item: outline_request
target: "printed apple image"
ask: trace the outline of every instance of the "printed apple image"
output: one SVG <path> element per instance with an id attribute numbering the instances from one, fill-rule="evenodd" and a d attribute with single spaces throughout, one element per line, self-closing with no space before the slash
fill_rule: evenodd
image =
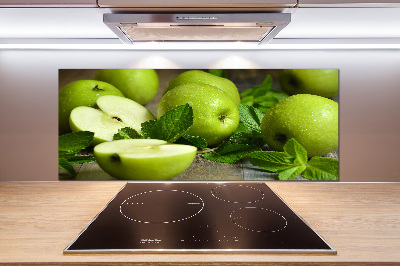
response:
<path id="1" fill-rule="evenodd" d="M 118 130 L 125 127 L 130 127 L 141 133 L 141 124 L 146 121 L 155 119 L 152 113 L 143 106 L 130 99 L 124 97 L 108 95 L 110 96 L 103 96 L 98 98 L 96 102 L 98 109 L 90 107 L 84 106 L 77 107 L 73 109 L 70 115 L 70 126 L 73 131 L 90 131 L 94 133 L 94 139 L 92 145 L 96 145 L 102 142 L 114 140 L 113 139 L 114 134 L 118 133 Z"/>
<path id="2" fill-rule="evenodd" d="M 156 95 L 158 91 L 159 85 L 159 79 L 157 74 L 154 69 L 102 69 L 97 71 L 94 79 L 110 83 L 120 90 L 124 96 L 137 102 L 140 104 L 144 105 L 151 101 Z"/>
<path id="3" fill-rule="evenodd" d="M 338 103 L 330 99 L 316 95 L 302 94 L 297 94 L 284 99 L 276 104 L 268 110 L 261 122 L 261 130 L 263 138 L 268 146 L 273 150 L 279 151 L 283 151 L 283 147 L 287 140 L 293 138 L 301 144 L 307 151 L 308 157 L 319 156 L 323 156 L 330 152 L 335 151 L 338 147 L 338 139 L 339 135 L 338 128 Z"/>
<path id="4" fill-rule="evenodd" d="M 207 142 L 211 146 L 217 145 L 231 136 L 237 128 L 239 123 L 239 113 L 237 105 L 228 94 L 214 86 L 196 83 L 192 83 L 179 86 L 167 92 L 162 98 L 158 106 L 157 113 L 157 117 L 159 118 L 168 111 L 180 105 L 188 103 L 193 109 L 193 124 L 187 132 L 190 135 L 203 137 Z"/>
<path id="5" fill-rule="evenodd" d="M 338 69 L 285 69 L 280 71 L 278 77 L 281 88 L 290 95 L 299 94 L 311 94 L 331 98 L 338 95 L 338 84 L 339 82 Z"/>
<path id="6" fill-rule="evenodd" d="M 151 139 L 125 139 L 102 143 L 94 147 L 94 153 L 96 161 L 103 170 L 112 176 L 119 179 L 138 180 L 165 180 L 170 179 L 184 172 L 192 163 L 195 157 L 197 150 L 194 146 L 179 144 L 170 144 L 163 140 Z"/>
<path id="7" fill-rule="evenodd" d="M 62 88 L 59 92 L 59 127 L 60 133 L 67 133 L 71 131 L 69 124 L 69 118 L 71 111 L 75 108 L 79 106 L 85 106 L 94 107 L 98 98 L 102 96 L 108 95 L 125 96 L 117 88 L 110 84 L 105 82 L 94 80 L 80 80 L 68 84 Z"/>
<path id="8" fill-rule="evenodd" d="M 169 91 L 174 88 L 184 84 L 193 83 L 199 83 L 207 85 L 212 85 L 225 92 L 231 97 L 237 106 L 239 106 L 241 102 L 239 93 L 237 88 L 233 82 L 228 79 L 216 76 L 210 73 L 200 70 L 190 70 L 185 72 L 184 72 L 179 75 L 170 81 L 163 93 L 164 95 Z"/>

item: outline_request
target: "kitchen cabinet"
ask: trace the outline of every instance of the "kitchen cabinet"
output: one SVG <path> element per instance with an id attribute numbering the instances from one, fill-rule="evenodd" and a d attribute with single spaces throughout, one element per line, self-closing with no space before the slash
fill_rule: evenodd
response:
<path id="1" fill-rule="evenodd" d="M 351 265 L 395 265 L 400 263 L 400 238 L 400 227 L 398 222 L 400 218 L 400 183 L 330 183 L 308 182 L 267 182 L 268 186 L 272 189 L 318 233 L 337 251 L 337 255 L 294 255 L 250 253 L 236 254 L 232 253 L 224 254 L 141 254 L 63 255 L 63 251 L 118 191 L 126 184 L 120 180 L 115 182 L 0 182 L 0 262 L 8 265 L 21 264 L 61 265 L 66 264 L 111 264 L 116 265 L 130 263 L 160 263 L 157 265 L 170 265 L 176 263 L 182 265 L 205 264 L 209 263 L 215 265 L 219 263 L 223 265 L 233 263 L 267 265 L 336 265 L 340 264 Z"/>

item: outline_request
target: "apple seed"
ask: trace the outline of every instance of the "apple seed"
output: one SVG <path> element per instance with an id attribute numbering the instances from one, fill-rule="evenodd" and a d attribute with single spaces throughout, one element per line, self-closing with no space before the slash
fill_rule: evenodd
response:
<path id="1" fill-rule="evenodd" d="M 118 117 L 112 117 L 112 119 L 115 119 L 120 122 L 122 121 L 122 119 Z"/>

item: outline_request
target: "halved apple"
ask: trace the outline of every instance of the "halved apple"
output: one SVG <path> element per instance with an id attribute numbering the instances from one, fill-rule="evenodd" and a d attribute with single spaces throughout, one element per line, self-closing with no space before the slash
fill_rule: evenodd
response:
<path id="1" fill-rule="evenodd" d="M 118 129 L 126 127 L 130 127 L 140 132 L 142 123 L 146 121 L 155 119 L 152 113 L 143 106 L 130 99 L 118 96 L 108 95 L 97 98 L 96 104 L 99 109 L 85 106 L 80 106 L 73 109 L 70 115 L 70 126 L 73 131 L 90 131 L 94 133 L 94 139 L 92 145 L 96 145 L 102 142 L 114 140 L 113 139 L 114 134 L 118 133 Z"/>
<path id="2" fill-rule="evenodd" d="M 125 139 L 102 143 L 94 147 L 94 153 L 96 161 L 103 170 L 112 176 L 119 179 L 138 180 L 165 180 L 170 179 L 184 172 L 190 166 L 194 159 L 197 151 L 196 147 L 188 145 L 176 144 L 170 144 L 163 140 L 151 139 Z"/>

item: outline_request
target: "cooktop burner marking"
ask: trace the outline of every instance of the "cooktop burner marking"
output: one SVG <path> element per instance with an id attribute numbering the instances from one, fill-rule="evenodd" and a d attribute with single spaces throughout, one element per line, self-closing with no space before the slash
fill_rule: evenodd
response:
<path id="1" fill-rule="evenodd" d="M 190 219 L 200 213 L 204 208 L 204 202 L 202 198 L 197 195 L 193 193 L 181 190 L 150 190 L 133 195 L 124 200 L 119 206 L 120 212 L 124 217 L 132 221 L 145 224 L 155 223 L 160 224 L 165 224 L 174 223 Z M 198 209 L 193 212 L 191 207 L 192 215 L 187 216 L 182 218 L 168 219 L 165 221 L 157 221 L 153 219 L 158 219 L 161 217 L 152 217 L 148 220 L 139 219 L 141 211 L 148 213 L 144 210 L 136 209 L 137 212 L 133 215 L 139 215 L 139 217 L 132 217 L 132 215 L 127 213 L 123 210 L 124 206 L 130 205 L 134 208 L 139 205 L 139 206 L 143 205 L 142 209 L 143 208 L 154 207 L 156 207 L 155 204 L 157 203 L 157 208 L 161 206 L 162 202 L 153 202 L 150 198 L 146 198 L 147 195 L 150 195 L 150 193 L 157 193 L 160 192 L 178 192 L 184 194 L 175 194 L 178 198 L 183 196 L 184 197 L 188 195 L 196 197 L 200 202 L 194 202 L 192 197 L 190 200 L 190 202 L 184 203 L 179 202 L 179 204 L 191 205 L 195 205 Z M 169 199 L 171 196 L 165 198 Z M 198 208 L 196 205 L 200 205 Z M 137 202 L 134 201 L 137 200 Z"/>
<path id="2" fill-rule="evenodd" d="M 225 202 L 234 203 L 246 203 L 251 204 L 263 200 L 265 196 L 264 192 L 254 187 L 245 185 L 222 185 L 212 189 L 211 192 L 212 196 L 216 198 Z M 239 198 L 242 197 L 247 197 L 248 198 Z"/>
<path id="3" fill-rule="evenodd" d="M 230 215 L 231 220 L 239 227 L 246 230 L 254 232 L 268 232 L 275 233 L 283 230 L 288 226 L 287 220 L 284 216 L 277 212 L 272 210 L 260 207 L 243 207 L 233 211 Z M 248 210 L 255 211 L 255 212 L 248 213 Z M 272 213 L 272 216 L 268 215 Z"/>

